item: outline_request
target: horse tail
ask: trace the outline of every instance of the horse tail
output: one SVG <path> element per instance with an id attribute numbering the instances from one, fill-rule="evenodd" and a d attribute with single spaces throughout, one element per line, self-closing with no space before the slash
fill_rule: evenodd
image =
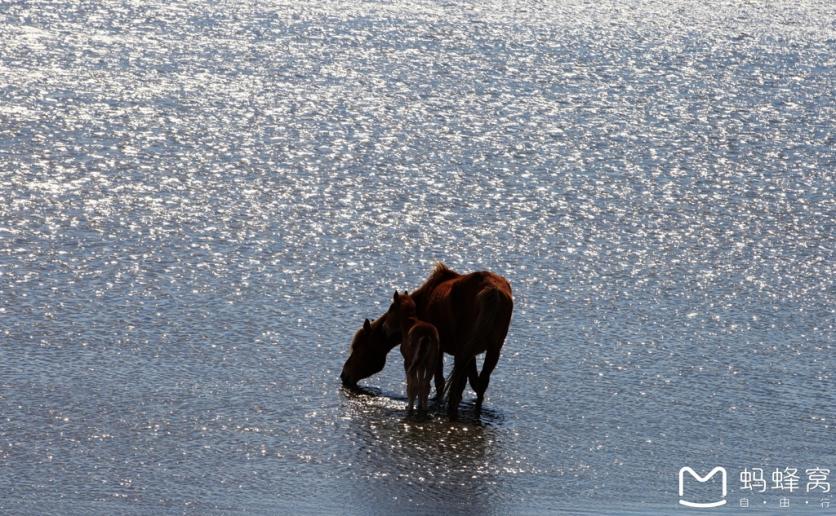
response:
<path id="1" fill-rule="evenodd" d="M 465 380 L 470 363 L 476 359 L 475 355 L 472 351 L 478 342 L 487 340 L 494 328 L 496 320 L 501 314 L 501 309 L 508 300 L 506 295 L 494 286 L 489 286 L 480 291 L 476 298 L 479 308 L 479 312 L 466 343 L 458 360 L 454 361 L 454 366 L 445 381 L 443 396 L 444 402 L 449 402 L 450 389 L 454 381 L 460 381 Z"/>

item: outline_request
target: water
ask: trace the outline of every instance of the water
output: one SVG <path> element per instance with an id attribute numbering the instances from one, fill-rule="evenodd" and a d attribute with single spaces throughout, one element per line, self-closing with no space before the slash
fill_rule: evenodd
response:
<path id="1" fill-rule="evenodd" d="M 794 510 L 822 514 L 820 491 L 807 494 L 805 468 L 836 468 L 834 357 L 834 115 L 834 10 L 831 2 L 481 2 L 108 2 L 4 3 L 0 10 L 0 513 L 317 512 L 675 512 L 679 467 L 729 469 L 728 507 L 747 495 L 757 507 L 775 511 L 781 491 L 746 494 L 737 478 L 744 468 L 799 468 L 802 490 L 787 494 Z M 383 373 L 365 381 L 371 396 L 343 392 L 337 379 L 354 330 L 386 309 L 392 290 L 417 288 L 437 259 L 462 272 L 489 268 L 510 278 L 517 301 L 511 331 L 479 417 L 467 390 L 462 419 L 405 419 L 401 363 L 396 350 Z"/>

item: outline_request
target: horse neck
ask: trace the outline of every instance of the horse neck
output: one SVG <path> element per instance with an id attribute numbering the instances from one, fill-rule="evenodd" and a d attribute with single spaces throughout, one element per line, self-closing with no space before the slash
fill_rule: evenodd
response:
<path id="1" fill-rule="evenodd" d="M 408 316 L 410 317 L 405 317 L 401 318 L 401 327 L 402 339 L 405 340 L 410 329 L 418 322 L 417 317 L 413 316 Z"/>
<path id="2" fill-rule="evenodd" d="M 400 339 L 396 337 L 386 337 L 383 341 L 383 347 L 382 351 L 387 354 L 395 347 L 400 343 Z M 379 318 L 372 323 L 372 327 L 379 331 L 383 331 L 383 329 L 379 327 L 382 326 L 388 314 L 385 314 Z"/>

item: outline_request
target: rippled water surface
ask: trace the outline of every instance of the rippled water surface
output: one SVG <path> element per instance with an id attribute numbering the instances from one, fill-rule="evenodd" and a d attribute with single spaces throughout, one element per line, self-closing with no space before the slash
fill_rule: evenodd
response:
<path id="1" fill-rule="evenodd" d="M 162 511 L 326 512 L 413 511 L 482 512 L 671 512 L 676 509 L 678 468 L 724 465 L 730 470 L 729 506 L 741 495 L 736 474 L 745 467 L 836 467 L 835 301 L 834 8 L 832 2 L 405 2 L 166 2 L 111 0 L 100 2 L 0 2 L 0 513 L 150 513 Z M 394 351 L 384 372 L 365 381 L 367 395 L 342 391 L 337 378 L 355 329 L 384 312 L 393 290 L 419 286 L 437 259 L 462 272 L 489 268 L 509 278 L 516 302 L 512 326 L 481 415 L 474 414 L 470 390 L 458 423 L 434 411 L 427 420 L 405 418 L 400 353 Z M 823 497 L 794 493 L 794 508 Z M 778 503 L 773 490 L 752 501 Z"/>

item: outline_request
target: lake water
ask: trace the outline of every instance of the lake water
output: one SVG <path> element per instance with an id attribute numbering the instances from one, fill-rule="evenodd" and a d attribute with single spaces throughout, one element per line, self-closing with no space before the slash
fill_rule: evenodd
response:
<path id="1" fill-rule="evenodd" d="M 531 2 L 527 1 L 233 2 L 108 0 L 100 2 L 5 2 L 0 9 L 0 512 L 13 514 L 206 512 L 671 513 L 678 510 L 677 473 L 686 465 L 703 474 L 716 465 L 727 468 L 729 513 L 746 497 L 754 512 L 777 511 L 783 496 L 795 511 L 825 514 L 830 495 L 807 469 L 827 468 L 836 482 L 836 338 L 834 10 L 832 1 L 718 2 Z M 439 259 L 458 272 L 490 269 L 510 279 L 516 300 L 512 326 L 480 416 L 468 389 L 461 419 L 451 423 L 440 409 L 423 418 L 406 418 L 401 357 L 395 349 L 383 373 L 363 381 L 369 395 L 345 392 L 337 379 L 354 330 L 385 311 L 393 289 L 417 288 Z M 719 476 L 687 493 L 691 499 L 716 499 Z M 746 491 L 740 474 L 761 467 L 767 486 Z M 774 488 L 774 470 L 799 476 L 797 490 Z"/>

